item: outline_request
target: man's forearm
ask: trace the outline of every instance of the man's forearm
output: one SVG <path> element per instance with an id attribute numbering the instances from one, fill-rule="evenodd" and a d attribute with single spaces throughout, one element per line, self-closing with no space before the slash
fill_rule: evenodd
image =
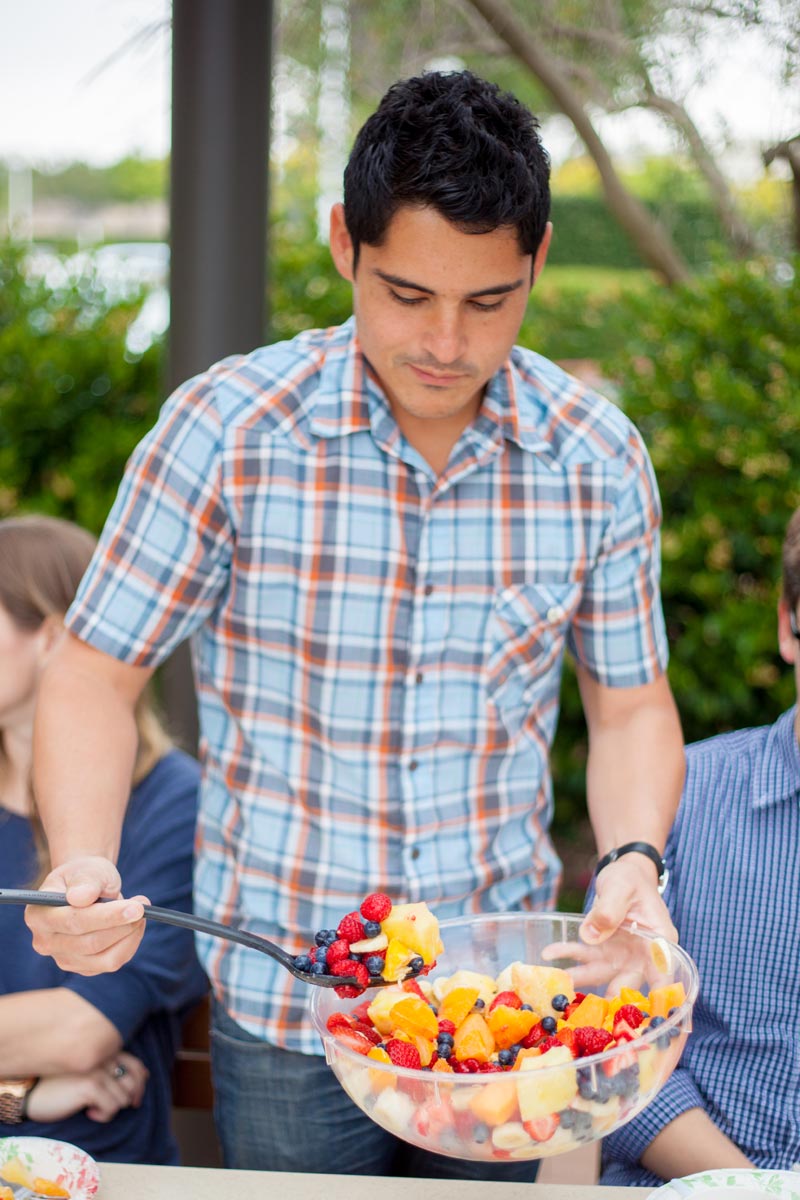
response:
<path id="1" fill-rule="evenodd" d="M 82 660 L 96 653 L 71 642 L 60 647 L 42 679 L 37 706 L 34 740 L 34 782 L 38 808 L 48 841 L 54 867 L 70 859 L 94 854 L 116 861 L 123 818 L 129 795 L 137 745 L 137 733 L 134 714 L 135 697 L 120 690 L 102 670 L 87 669 Z"/>
<path id="2" fill-rule="evenodd" d="M 587 778 L 588 807 L 599 855 L 632 840 L 646 841 L 663 850 L 679 803 L 685 769 L 682 733 L 677 713 L 665 679 L 658 684 L 631 690 L 642 697 L 627 707 L 621 695 L 619 704 L 610 703 L 607 689 L 592 711 Z"/>
<path id="3" fill-rule="evenodd" d="M 89 1071 L 116 1052 L 123 1043 L 114 1025 L 87 1001 L 69 989 L 54 988 L 0 995 L 0 1078 L 10 1078 Z"/>
<path id="4" fill-rule="evenodd" d="M 752 1163 L 734 1143 L 716 1126 L 701 1108 L 693 1108 L 681 1114 L 662 1129 L 640 1157 L 642 1165 L 666 1180 L 706 1170 L 753 1167 Z"/>

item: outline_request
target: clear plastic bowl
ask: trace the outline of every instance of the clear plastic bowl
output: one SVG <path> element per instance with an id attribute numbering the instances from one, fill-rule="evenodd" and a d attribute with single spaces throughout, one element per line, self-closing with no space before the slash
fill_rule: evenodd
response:
<path id="1" fill-rule="evenodd" d="M 464 968 L 495 977 L 512 961 L 561 967 L 571 972 L 577 990 L 613 998 L 624 985 L 648 996 L 650 989 L 681 982 L 687 997 L 662 1024 L 637 1038 L 596 1055 L 546 1067 L 547 1054 L 536 1060 L 538 1069 L 480 1074 L 458 1074 L 406 1069 L 365 1057 L 346 1046 L 327 1030 L 326 1023 L 332 1012 L 348 1012 L 375 992 L 350 1000 L 341 1000 L 331 989 L 314 989 L 311 1005 L 312 1019 L 323 1041 L 327 1061 L 351 1099 L 376 1123 L 406 1141 L 439 1154 L 473 1160 L 533 1159 L 560 1153 L 597 1139 L 628 1122 L 655 1097 L 677 1063 L 691 1026 L 691 1015 L 698 988 L 697 968 L 684 950 L 627 924 L 600 946 L 585 946 L 577 933 L 583 917 L 573 914 L 512 913 L 452 919 L 440 923 L 445 950 L 429 978 L 430 982 Z M 526 1091 L 526 1110 L 542 1111 L 545 1121 L 524 1121 L 517 1102 L 521 1080 Z M 557 945 L 557 957 L 543 958 L 543 950 Z M 558 1122 L 547 1121 L 548 1114 L 558 1115 Z"/>

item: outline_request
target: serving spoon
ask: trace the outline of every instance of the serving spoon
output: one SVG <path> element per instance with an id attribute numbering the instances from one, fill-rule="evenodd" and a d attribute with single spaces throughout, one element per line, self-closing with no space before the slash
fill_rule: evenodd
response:
<path id="1" fill-rule="evenodd" d="M 295 957 L 262 936 L 243 930 L 238 930 L 226 925 L 189 913 L 151 905 L 143 905 L 145 919 L 160 923 L 189 929 L 225 939 L 258 951 L 272 958 L 297 978 L 306 983 L 323 987 L 352 986 L 364 991 L 364 987 L 355 977 L 312 973 L 302 970 L 295 965 Z M 65 894 L 28 890 L 0 889 L 0 904 L 53 906 L 58 907 L 69 907 Z M 371 976 L 365 988 L 387 987 L 388 981 L 381 976 Z M 409 970 L 400 982 L 418 975 L 419 971 Z"/>

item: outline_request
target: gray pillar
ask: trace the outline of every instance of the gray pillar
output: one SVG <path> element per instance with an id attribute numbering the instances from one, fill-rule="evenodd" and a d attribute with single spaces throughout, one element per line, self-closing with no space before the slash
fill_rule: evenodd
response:
<path id="1" fill-rule="evenodd" d="M 168 390 L 227 355 L 251 350 L 264 342 L 266 327 L 268 163 L 273 0 L 173 0 L 171 198 L 170 202 L 171 312 L 168 348 Z M 195 749 L 197 737 L 196 708 L 187 646 L 181 646 L 163 673 L 163 694 L 171 728 L 187 748 Z"/>

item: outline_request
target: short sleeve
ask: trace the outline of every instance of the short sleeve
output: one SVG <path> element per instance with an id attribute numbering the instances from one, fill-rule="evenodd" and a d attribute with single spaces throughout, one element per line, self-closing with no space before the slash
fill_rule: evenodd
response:
<path id="1" fill-rule="evenodd" d="M 178 389 L 163 407 L 159 421 L 133 452 L 94 556 L 65 621 L 74 636 L 129 664 L 156 667 L 199 626 L 216 604 L 227 580 L 232 538 L 231 524 L 224 500 L 222 481 L 222 422 L 215 408 L 213 376 L 204 374 Z"/>
<path id="2" fill-rule="evenodd" d="M 193 851 L 199 768 L 189 756 L 174 750 L 154 768 L 132 795 L 124 826 L 118 865 L 122 879 L 124 895 L 144 894 L 155 905 L 191 912 Z M 68 974 L 61 984 L 84 998 L 111 1021 L 126 1044 L 146 1019 L 155 1012 L 178 1013 L 205 995 L 207 983 L 195 953 L 193 932 L 154 923 L 148 924 L 142 943 L 133 959 L 116 973 L 88 977 Z"/>
<path id="3" fill-rule="evenodd" d="M 576 659 L 599 683 L 612 687 L 634 687 L 651 682 L 664 672 L 668 659 L 666 634 L 660 596 L 660 536 L 661 508 L 655 476 L 646 448 L 632 425 L 613 493 L 610 515 L 595 563 L 587 573 L 581 602 L 575 614 L 570 634 L 570 649 Z"/>
<path id="4" fill-rule="evenodd" d="M 658 1094 L 638 1116 L 604 1139 L 603 1152 L 604 1162 L 616 1160 L 629 1164 L 637 1164 L 648 1147 L 664 1127 L 683 1113 L 694 1108 L 707 1109 L 702 1097 L 689 1071 L 679 1066 L 675 1069 Z"/>

